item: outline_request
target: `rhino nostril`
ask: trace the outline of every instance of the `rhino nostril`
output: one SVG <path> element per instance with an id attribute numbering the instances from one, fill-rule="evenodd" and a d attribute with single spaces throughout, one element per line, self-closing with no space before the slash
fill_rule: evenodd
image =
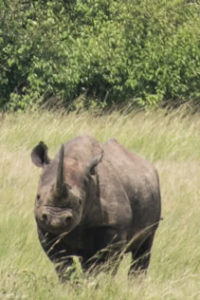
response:
<path id="1" fill-rule="evenodd" d="M 68 216 L 66 217 L 65 218 L 65 223 L 68 224 L 69 224 L 72 218 L 72 216 Z"/>
<path id="2" fill-rule="evenodd" d="M 42 221 L 46 223 L 47 223 L 48 219 L 48 217 L 46 213 L 43 213 L 42 216 Z"/>

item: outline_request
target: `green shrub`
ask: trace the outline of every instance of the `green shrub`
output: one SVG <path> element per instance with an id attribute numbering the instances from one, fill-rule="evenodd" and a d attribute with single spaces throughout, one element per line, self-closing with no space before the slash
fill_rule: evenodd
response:
<path id="1" fill-rule="evenodd" d="M 0 62 L 1 66 L 0 89 L 0 107 L 13 110 L 20 109 L 24 110 L 29 107 L 42 104 L 52 97 L 60 100 L 68 107 L 76 107 L 75 99 L 83 94 L 87 96 L 81 98 L 83 107 L 95 102 L 98 107 L 120 103 L 136 104 L 140 106 L 154 106 L 163 101 L 173 100 L 174 104 L 193 99 L 198 99 L 200 94 L 199 82 L 200 76 L 200 50 L 199 37 L 200 31 L 199 4 L 183 0 L 160 1 L 152 0 L 128 0 L 124 1 L 114 0 L 85 0 L 69 1 L 59 0 L 55 2 L 42 0 L 26 2 L 18 0 L 0 1 L 1 16 L 0 33 Z M 89 97 L 93 101 L 88 101 Z"/>

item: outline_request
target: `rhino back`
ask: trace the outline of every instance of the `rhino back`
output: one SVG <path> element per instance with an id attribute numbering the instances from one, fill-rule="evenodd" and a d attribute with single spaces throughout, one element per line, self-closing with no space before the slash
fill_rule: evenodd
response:
<path id="1" fill-rule="evenodd" d="M 88 162 L 101 152 L 101 147 L 99 142 L 92 137 L 87 135 L 82 135 L 76 137 L 68 142 L 64 145 L 65 153 L 65 157 L 73 159 L 79 161 L 84 164 L 88 164 Z"/>

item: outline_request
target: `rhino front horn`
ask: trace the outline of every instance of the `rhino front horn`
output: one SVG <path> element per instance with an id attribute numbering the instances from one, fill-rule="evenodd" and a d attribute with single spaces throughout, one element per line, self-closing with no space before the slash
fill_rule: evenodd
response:
<path id="1" fill-rule="evenodd" d="M 56 187 L 56 191 L 59 195 L 63 195 L 64 194 L 67 192 L 65 183 L 64 178 L 64 145 L 62 145 L 59 153 L 59 159 L 57 173 Z"/>

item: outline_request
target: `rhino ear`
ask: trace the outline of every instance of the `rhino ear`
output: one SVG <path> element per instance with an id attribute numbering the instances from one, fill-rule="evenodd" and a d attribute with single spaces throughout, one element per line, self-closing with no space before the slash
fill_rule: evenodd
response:
<path id="1" fill-rule="evenodd" d="M 47 145 L 43 142 L 41 141 L 38 145 L 34 147 L 31 153 L 31 158 L 33 163 L 38 167 L 43 167 L 51 162 L 48 156 L 48 149 Z"/>
<path id="2" fill-rule="evenodd" d="M 95 169 L 98 164 L 102 161 L 103 155 L 103 149 L 102 152 L 90 161 L 90 162 L 86 168 L 86 175 L 95 175 Z"/>

